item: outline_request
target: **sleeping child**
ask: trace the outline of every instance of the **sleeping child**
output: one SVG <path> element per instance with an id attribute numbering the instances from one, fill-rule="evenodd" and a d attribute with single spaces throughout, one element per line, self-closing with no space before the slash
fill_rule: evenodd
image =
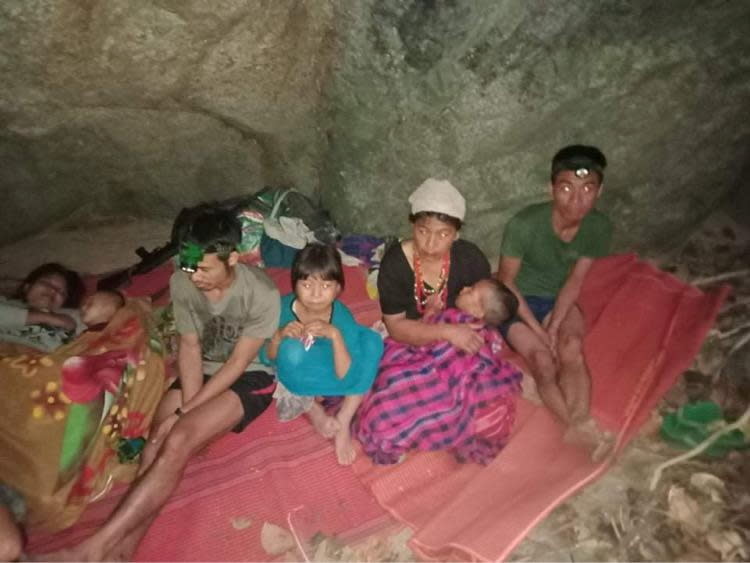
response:
<path id="1" fill-rule="evenodd" d="M 429 302 L 426 306 L 425 323 L 465 323 L 474 328 L 483 338 L 483 344 L 477 353 L 469 354 L 447 341 L 442 340 L 419 346 L 401 343 L 389 338 L 385 342 L 385 349 L 374 385 L 361 406 L 354 424 L 355 436 L 376 464 L 396 464 L 409 451 L 449 450 L 462 462 L 489 463 L 507 443 L 515 418 L 515 403 L 520 390 L 521 372 L 499 354 L 505 344 L 496 326 L 516 313 L 517 299 L 501 282 L 491 279 L 483 279 L 471 286 L 465 287 L 456 298 L 456 307 L 440 310 L 437 304 L 431 311 Z"/>
<path id="2" fill-rule="evenodd" d="M 80 314 L 82 322 L 86 325 L 88 331 L 99 331 L 103 330 L 119 309 L 125 305 L 125 298 L 121 293 L 115 290 L 99 290 L 84 299 L 80 309 Z"/>

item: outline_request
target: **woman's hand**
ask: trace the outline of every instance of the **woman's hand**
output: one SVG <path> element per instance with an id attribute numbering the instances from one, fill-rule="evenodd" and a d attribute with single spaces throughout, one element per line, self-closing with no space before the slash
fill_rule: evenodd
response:
<path id="1" fill-rule="evenodd" d="M 484 326 L 482 323 L 464 323 L 453 325 L 445 324 L 445 339 L 450 342 L 458 348 L 469 354 L 474 354 L 478 353 L 484 343 L 484 337 L 476 331 Z"/>
<path id="2" fill-rule="evenodd" d="M 304 333 L 309 334 L 315 337 L 324 337 L 333 340 L 341 336 L 340 332 L 336 327 L 329 323 L 317 320 L 304 325 Z"/>
<path id="3" fill-rule="evenodd" d="M 280 334 L 282 338 L 292 338 L 297 339 L 302 337 L 304 333 L 304 326 L 301 322 L 297 321 L 292 321 L 286 325 L 280 330 Z"/>
<path id="4" fill-rule="evenodd" d="M 41 324 L 53 327 L 61 328 L 68 331 L 75 331 L 77 325 L 75 320 L 70 316 L 66 314 L 41 311 L 29 311 L 27 318 L 27 324 Z"/>

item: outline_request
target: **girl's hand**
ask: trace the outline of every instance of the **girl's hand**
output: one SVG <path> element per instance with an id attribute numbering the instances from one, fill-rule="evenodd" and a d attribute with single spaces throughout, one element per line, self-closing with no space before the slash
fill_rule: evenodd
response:
<path id="1" fill-rule="evenodd" d="M 301 322 L 297 321 L 292 321 L 285 326 L 279 331 L 282 338 L 293 338 L 297 339 L 302 337 L 304 333 L 304 326 Z"/>
<path id="2" fill-rule="evenodd" d="M 304 325 L 304 332 L 315 337 L 321 337 L 328 338 L 332 340 L 340 336 L 339 330 L 334 326 L 329 323 L 322 321 L 314 321 Z"/>
<path id="3" fill-rule="evenodd" d="M 482 323 L 465 323 L 454 325 L 446 325 L 446 339 L 458 348 L 469 354 L 474 354 L 478 353 L 484 343 L 484 337 L 476 331 L 484 326 Z"/>

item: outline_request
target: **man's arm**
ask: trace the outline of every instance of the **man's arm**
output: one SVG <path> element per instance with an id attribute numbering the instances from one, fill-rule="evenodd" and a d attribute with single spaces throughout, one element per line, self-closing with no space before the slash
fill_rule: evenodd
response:
<path id="1" fill-rule="evenodd" d="M 535 317 L 524 297 L 517 286 L 515 280 L 521 267 L 521 258 L 506 256 L 501 256 L 498 268 L 498 279 L 502 282 L 516 295 L 519 305 L 517 314 L 523 322 L 549 346 L 550 342 L 547 334 Z"/>
<path id="2" fill-rule="evenodd" d="M 594 259 L 585 257 L 577 260 L 558 295 L 547 325 L 547 332 L 554 343 L 557 333 L 562 322 L 578 299 L 583 282 L 586 275 L 593 263 Z"/>
<path id="3" fill-rule="evenodd" d="M 250 362 L 256 357 L 265 340 L 261 338 L 240 337 L 227 361 L 208 380 L 192 398 L 181 407 L 185 413 L 226 391 L 242 375 Z"/>
<path id="4" fill-rule="evenodd" d="M 178 353 L 178 367 L 184 405 L 199 392 L 203 384 L 202 350 L 200 341 L 197 333 L 180 334 Z"/>

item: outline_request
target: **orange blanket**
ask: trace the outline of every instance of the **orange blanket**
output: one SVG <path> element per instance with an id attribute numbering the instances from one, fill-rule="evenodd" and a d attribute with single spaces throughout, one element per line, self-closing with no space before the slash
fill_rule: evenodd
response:
<path id="1" fill-rule="evenodd" d="M 28 524 L 54 530 L 72 525 L 90 501 L 103 494 L 113 483 L 133 480 L 138 465 L 127 461 L 128 451 L 135 443 L 131 441 L 146 433 L 166 384 L 162 342 L 150 318 L 150 307 L 143 302 L 131 301 L 116 316 L 103 332 L 85 332 L 72 342 L 48 354 L 19 345 L 0 343 L 0 379 L 3 391 L 0 396 L 0 480 L 23 494 L 28 507 Z"/>

